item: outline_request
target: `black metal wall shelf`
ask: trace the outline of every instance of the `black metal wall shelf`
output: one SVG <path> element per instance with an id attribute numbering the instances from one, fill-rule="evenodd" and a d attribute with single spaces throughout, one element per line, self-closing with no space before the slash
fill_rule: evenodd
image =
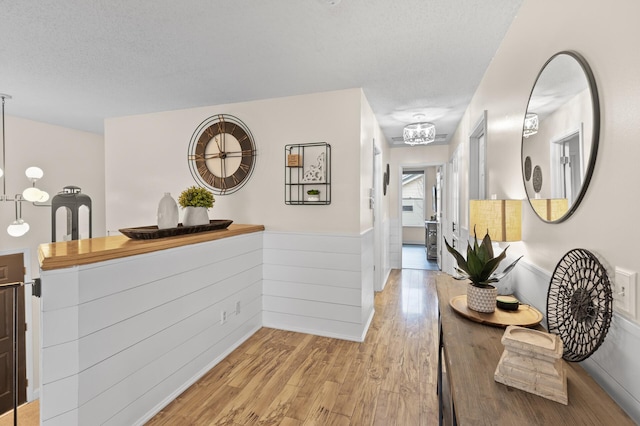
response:
<path id="1" fill-rule="evenodd" d="M 306 144 L 291 144 L 285 146 L 285 205 L 327 205 L 331 203 L 331 147 L 326 141 Z M 316 195 L 308 195 L 308 190 L 316 190 L 320 193 Z"/>

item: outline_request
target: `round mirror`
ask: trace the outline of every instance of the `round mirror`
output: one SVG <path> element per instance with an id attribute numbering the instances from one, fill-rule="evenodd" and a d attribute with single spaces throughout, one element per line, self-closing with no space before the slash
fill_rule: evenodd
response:
<path id="1" fill-rule="evenodd" d="M 538 216 L 545 222 L 557 223 L 567 219 L 577 208 L 585 193 L 593 171 L 598 146 L 600 117 L 598 96 L 594 78 L 589 66 L 581 56 L 575 52 L 565 51 L 555 55 L 547 61 L 538 75 L 530 96 L 523 124 L 522 151 L 522 161 L 523 181 L 530 204 Z"/>

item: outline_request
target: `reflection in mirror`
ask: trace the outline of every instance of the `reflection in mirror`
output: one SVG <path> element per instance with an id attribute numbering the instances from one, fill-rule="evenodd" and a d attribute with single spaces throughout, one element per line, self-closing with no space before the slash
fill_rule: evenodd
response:
<path id="1" fill-rule="evenodd" d="M 523 125 L 522 150 L 522 160 L 523 180 L 528 198 L 532 207 L 541 219 L 548 222 L 561 222 L 567 218 L 575 211 L 587 188 L 595 161 L 599 135 L 599 108 L 597 91 L 591 71 L 582 57 L 574 52 L 560 52 L 552 57 L 541 70 L 531 93 Z"/>

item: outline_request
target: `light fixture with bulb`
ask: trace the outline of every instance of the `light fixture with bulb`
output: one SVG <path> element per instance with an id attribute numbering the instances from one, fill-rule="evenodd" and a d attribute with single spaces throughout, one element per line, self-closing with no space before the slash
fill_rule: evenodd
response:
<path id="1" fill-rule="evenodd" d="M 15 203 L 15 220 L 7 227 L 7 231 L 10 236 L 17 237 L 24 236 L 29 230 L 29 225 L 22 217 L 22 202 L 30 202 L 37 206 L 35 203 L 42 203 L 49 200 L 49 193 L 36 187 L 36 182 L 43 177 L 44 173 L 39 167 L 30 167 L 26 169 L 25 174 L 27 178 L 31 181 L 31 186 L 26 188 L 21 194 L 17 194 L 12 198 L 7 195 L 6 190 L 6 174 L 5 176 L 6 164 L 5 121 L 5 100 L 13 98 L 9 95 L 0 93 L 0 97 L 2 101 L 2 168 L 0 168 L 0 178 L 2 178 L 2 195 L 0 195 L 0 201 L 11 202 Z"/>
<path id="2" fill-rule="evenodd" d="M 405 126 L 403 130 L 403 139 L 404 143 L 412 146 L 417 145 L 423 145 L 431 143 L 435 141 L 436 132 L 434 123 L 424 121 L 426 115 L 422 114 L 414 114 L 415 122 Z"/>
<path id="3" fill-rule="evenodd" d="M 524 121 L 523 130 L 523 137 L 526 138 L 536 134 L 538 132 L 539 124 L 539 119 L 537 113 L 526 113 Z"/>

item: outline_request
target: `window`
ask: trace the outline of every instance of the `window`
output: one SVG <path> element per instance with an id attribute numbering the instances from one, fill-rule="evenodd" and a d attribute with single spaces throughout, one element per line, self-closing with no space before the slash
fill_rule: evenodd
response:
<path id="1" fill-rule="evenodd" d="M 417 226 L 424 227 L 425 213 L 425 180 L 424 171 L 404 171 L 402 179 L 402 226 Z"/>

